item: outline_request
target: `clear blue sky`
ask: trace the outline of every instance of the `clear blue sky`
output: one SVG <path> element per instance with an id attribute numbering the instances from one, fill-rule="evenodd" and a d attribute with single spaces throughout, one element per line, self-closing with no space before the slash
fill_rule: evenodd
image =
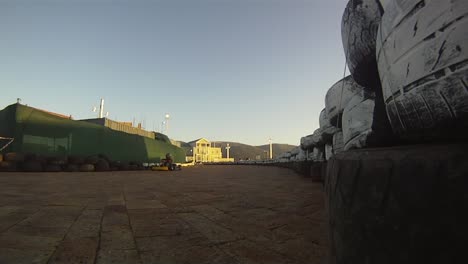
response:
<path id="1" fill-rule="evenodd" d="M 347 1 L 343 0 L 72 0 L 0 0 L 0 110 L 20 98 L 24 104 L 72 116 L 76 119 L 93 118 L 92 106 L 98 106 L 100 97 L 105 98 L 105 107 L 111 118 L 121 121 L 143 121 L 147 129 L 159 128 L 166 112 L 171 114 L 169 133 L 170 138 L 187 141 L 202 137 L 212 140 L 233 141 L 256 145 L 267 144 L 269 136 L 277 143 L 299 144 L 300 137 L 312 133 L 318 126 L 318 116 L 324 105 L 324 99 L 327 89 L 343 76 L 344 58 L 340 29 L 342 14 Z"/>

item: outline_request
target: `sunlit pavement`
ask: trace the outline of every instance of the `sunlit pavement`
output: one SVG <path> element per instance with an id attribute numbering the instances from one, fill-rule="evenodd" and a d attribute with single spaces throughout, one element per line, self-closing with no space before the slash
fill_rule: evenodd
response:
<path id="1" fill-rule="evenodd" d="M 173 172 L 153 171 L 92 173 L 0 173 L 0 263 L 191 263 L 322 263 L 328 246 L 322 186 L 287 169 L 268 167 L 244 166 L 199 166 Z"/>

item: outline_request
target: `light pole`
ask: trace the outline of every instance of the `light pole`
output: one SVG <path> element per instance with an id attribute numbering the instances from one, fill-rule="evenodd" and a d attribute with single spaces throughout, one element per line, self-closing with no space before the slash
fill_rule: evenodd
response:
<path id="1" fill-rule="evenodd" d="M 269 138 L 270 152 L 270 160 L 271 160 L 273 156 L 272 147 L 272 140 L 273 139 Z"/>
<path id="2" fill-rule="evenodd" d="M 104 100 L 102 97 L 100 100 L 99 112 L 98 113 L 98 118 L 103 118 L 104 116 Z M 93 112 L 97 112 L 97 107 L 94 106 L 93 108 Z M 108 117 L 108 111 L 106 114 L 106 117 Z"/>
<path id="3" fill-rule="evenodd" d="M 228 142 L 227 145 L 225 148 L 227 152 L 227 158 L 228 160 L 230 155 L 229 154 L 230 146 Z"/>
<path id="4" fill-rule="evenodd" d="M 160 129 L 160 133 L 165 134 L 166 134 L 165 129 L 166 121 L 162 121 L 164 122 L 161 122 Z"/>

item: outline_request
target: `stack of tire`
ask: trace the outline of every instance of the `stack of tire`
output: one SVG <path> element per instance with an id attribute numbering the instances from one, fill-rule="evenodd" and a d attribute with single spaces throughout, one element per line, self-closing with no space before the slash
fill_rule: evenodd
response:
<path id="1" fill-rule="evenodd" d="M 12 172 L 17 171 L 18 166 L 23 162 L 24 158 L 24 156 L 20 154 L 16 153 L 6 153 L 1 155 L 0 162 L 0 172 Z"/>
<path id="2" fill-rule="evenodd" d="M 325 153 L 326 145 L 332 144 L 333 139 L 333 135 L 337 133 L 340 130 L 334 126 L 332 126 L 328 118 L 325 109 L 321 111 L 319 119 L 320 128 L 316 129 L 313 134 L 306 136 L 301 138 L 300 146 L 302 150 L 306 151 L 308 154 L 308 159 L 316 162 L 320 162 L 325 161 L 326 157 Z"/>
<path id="3" fill-rule="evenodd" d="M 325 153 L 333 156 L 328 162 L 325 186 L 327 198 L 326 203 L 330 217 L 331 263 L 466 263 L 464 247 L 468 242 L 468 197 L 465 192 L 468 187 L 468 81 L 468 0 L 350 0 L 344 12 L 342 23 L 342 38 L 348 66 L 351 74 L 330 88 L 327 94 L 325 113 L 330 123 L 338 129 L 332 140 L 325 143 Z M 344 150 L 340 153 L 340 139 Z"/>
<path id="4" fill-rule="evenodd" d="M 13 172 L 17 171 L 32 172 L 59 172 L 63 171 L 70 172 L 97 172 L 115 170 L 121 170 L 125 171 L 130 170 L 140 170 L 144 169 L 142 163 L 134 161 L 128 163 L 112 162 L 104 155 L 93 155 L 85 158 L 78 156 L 61 156 L 47 157 L 31 153 L 25 154 L 13 152 L 0 155 L 0 172 Z"/>

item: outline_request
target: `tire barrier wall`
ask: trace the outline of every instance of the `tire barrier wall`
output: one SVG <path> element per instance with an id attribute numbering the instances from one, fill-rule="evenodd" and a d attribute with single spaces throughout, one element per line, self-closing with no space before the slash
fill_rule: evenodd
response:
<path id="1" fill-rule="evenodd" d="M 468 243 L 468 196 L 466 192 L 468 188 L 468 144 L 452 145 L 424 145 L 347 151 L 336 155 L 328 161 L 327 172 L 325 182 L 326 206 L 329 213 L 332 246 L 331 251 L 332 263 L 343 264 L 377 263 L 382 264 L 439 263 L 464 263 L 466 259 L 465 247 Z"/>

